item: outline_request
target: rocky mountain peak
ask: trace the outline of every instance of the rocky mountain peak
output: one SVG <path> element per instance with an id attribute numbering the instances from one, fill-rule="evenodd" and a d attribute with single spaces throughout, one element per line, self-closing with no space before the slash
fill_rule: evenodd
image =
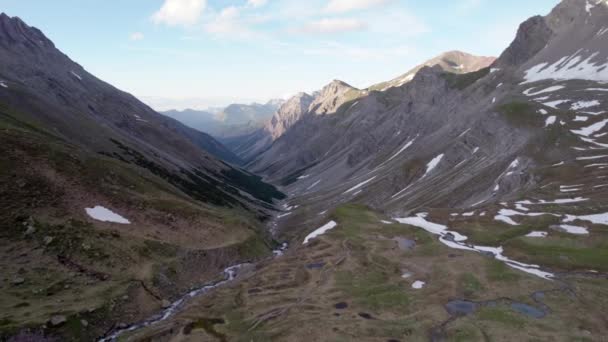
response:
<path id="1" fill-rule="evenodd" d="M 343 81 L 339 80 L 336 79 L 329 83 L 329 84 L 322 88 L 321 93 L 322 97 L 324 95 L 331 95 L 347 91 L 355 88 Z"/>
<path id="2" fill-rule="evenodd" d="M 608 13 L 608 2 L 605 0 L 564 0 L 556 6 L 546 18 L 547 24 L 551 29 L 557 33 L 569 29 L 580 20 L 587 22 L 588 18 L 594 16 Z"/>
<path id="3" fill-rule="evenodd" d="M 455 50 L 446 52 L 428 61 L 423 65 L 428 66 L 433 66 L 438 65 L 445 71 L 456 73 L 466 73 L 476 71 L 486 67 L 493 63 L 496 59 L 495 57 L 479 56 L 474 55 L 464 52 Z"/>
<path id="4" fill-rule="evenodd" d="M 413 80 L 415 76 L 422 68 L 427 67 L 439 66 L 444 71 L 455 73 L 467 73 L 476 71 L 482 69 L 491 65 L 496 59 L 495 57 L 477 56 L 461 51 L 454 50 L 452 51 L 445 52 L 417 66 L 406 73 L 390 81 L 377 84 L 369 88 L 371 90 L 385 90 L 392 87 L 399 87 Z"/>
<path id="5" fill-rule="evenodd" d="M 286 101 L 283 104 L 278 111 L 282 111 L 285 107 L 295 104 L 300 104 L 307 101 L 308 100 L 312 100 L 313 98 L 312 96 L 304 92 L 300 92 L 290 98 Z"/>
<path id="6" fill-rule="evenodd" d="M 520 25 L 515 39 L 499 58 L 499 65 L 518 65 L 524 63 L 544 48 L 553 35 L 553 31 L 549 27 L 543 17 L 539 16 L 534 16 Z"/>
<path id="7" fill-rule="evenodd" d="M 360 91 L 356 88 L 340 80 L 334 80 L 324 87 L 322 89 L 315 97 L 315 99 L 310 106 L 310 112 L 317 114 L 328 114 L 335 113 L 340 106 L 346 102 L 355 98 Z"/>
<path id="8" fill-rule="evenodd" d="M 536 16 L 529 19 L 520 25 L 516 38 L 500 57 L 496 67 L 522 67 L 522 71 L 528 80 L 535 74 L 534 79 L 553 78 L 571 79 L 575 78 L 584 79 L 602 79 L 599 75 L 603 70 L 602 66 L 603 62 L 608 55 L 607 43 L 608 35 L 605 35 L 605 27 L 608 20 L 608 2 L 604 0 L 563 0 L 546 16 Z M 539 75 L 540 68 L 547 65 L 552 66 Z M 587 70 L 584 66 L 595 66 L 596 71 Z M 573 63 L 568 65 L 557 63 L 561 60 Z M 529 69 L 536 65 L 537 69 Z M 576 68 L 579 63 L 584 64 Z"/>
<path id="9" fill-rule="evenodd" d="M 272 140 L 276 140 L 281 136 L 301 118 L 306 113 L 314 98 L 310 95 L 304 92 L 300 92 L 289 99 L 282 105 L 267 125 L 267 129 L 270 133 L 272 137 Z"/>
<path id="10" fill-rule="evenodd" d="M 290 103 L 288 102 L 293 101 L 297 99 L 300 99 L 308 97 L 312 97 L 312 96 L 304 92 L 299 92 L 287 100 L 286 99 L 285 103 Z"/>
<path id="11" fill-rule="evenodd" d="M 17 45 L 22 45 L 30 49 L 47 47 L 54 48 L 54 44 L 39 30 L 35 27 L 31 27 L 24 22 L 18 17 L 10 17 L 4 13 L 0 13 L 0 43 L 5 47 Z"/>
<path id="12" fill-rule="evenodd" d="M 486 65 L 489 61 L 493 61 L 495 57 L 478 56 L 461 51 L 457 50 L 454 50 L 445 52 L 434 58 L 425 63 L 429 66 L 433 66 L 430 64 L 437 64 L 442 61 L 446 63 L 451 65 L 456 68 L 459 66 L 464 69 L 478 69 L 480 64 Z"/>

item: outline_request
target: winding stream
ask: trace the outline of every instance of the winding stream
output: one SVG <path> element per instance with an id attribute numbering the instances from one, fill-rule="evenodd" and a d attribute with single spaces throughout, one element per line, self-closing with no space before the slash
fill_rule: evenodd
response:
<path id="1" fill-rule="evenodd" d="M 175 315 L 184 305 L 188 300 L 205 294 L 216 288 L 220 287 L 234 280 L 238 276 L 240 268 L 241 269 L 252 264 L 246 263 L 231 266 L 223 270 L 224 279 L 216 282 L 208 283 L 202 286 L 192 290 L 175 301 L 169 306 L 167 308 L 145 320 L 135 323 L 123 328 L 113 330 L 105 336 L 99 339 L 98 342 L 112 342 L 117 340 L 122 335 L 128 332 L 132 332 L 162 322 Z M 281 256 L 288 247 L 288 243 L 283 243 L 279 249 L 273 251 L 274 258 L 275 257 Z"/>

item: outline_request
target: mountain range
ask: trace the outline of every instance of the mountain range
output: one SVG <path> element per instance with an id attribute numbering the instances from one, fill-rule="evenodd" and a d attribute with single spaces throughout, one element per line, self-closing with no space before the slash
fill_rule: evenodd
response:
<path id="1" fill-rule="evenodd" d="M 230 138 L 234 136 L 246 135 L 262 127 L 265 121 L 269 120 L 274 114 L 284 101 L 279 99 L 269 101 L 265 104 L 251 103 L 253 104 L 232 104 L 224 108 L 215 108 L 203 111 L 188 109 L 180 111 L 172 110 L 162 113 L 179 121 L 188 126 L 211 135 L 216 138 L 221 140 Z"/>
<path id="2" fill-rule="evenodd" d="M 8 338 L 22 335 L 71 340 L 204 341 L 603 341 L 608 332 L 604 310 L 608 302 L 608 181 L 608 0 L 563 0 L 546 16 L 535 16 L 521 24 L 514 40 L 498 58 L 474 56 L 457 50 L 444 53 L 391 80 L 361 90 L 337 79 L 313 94 L 300 93 L 278 105 L 263 124 L 217 140 L 151 110 L 136 99 L 95 78 L 61 53 L 41 32 L 18 19 L 0 15 L 0 88 L 2 151 L 3 232 L 1 249 L 4 274 L 0 333 Z M 249 108 L 241 107 L 234 112 L 249 115 Z"/>

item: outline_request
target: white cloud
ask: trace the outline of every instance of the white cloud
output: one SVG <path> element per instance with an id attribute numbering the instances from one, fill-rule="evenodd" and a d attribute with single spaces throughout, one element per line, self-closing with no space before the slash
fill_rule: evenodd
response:
<path id="1" fill-rule="evenodd" d="M 240 39 L 261 39 L 267 37 L 266 33 L 258 28 L 258 26 L 276 20 L 276 17 L 266 12 L 258 13 L 253 9 L 267 4 L 267 0 L 249 0 L 244 6 L 229 6 L 224 8 L 219 12 L 210 11 L 204 20 L 205 24 L 203 27 L 204 31 L 216 36 L 221 36 L 225 38 Z"/>
<path id="2" fill-rule="evenodd" d="M 244 37 L 252 35 L 252 33 L 247 22 L 241 16 L 241 7 L 230 6 L 225 8 L 208 23 L 204 27 L 206 32 L 217 35 L 229 36 Z"/>
<path id="3" fill-rule="evenodd" d="M 139 41 L 144 39 L 144 34 L 140 32 L 135 32 L 131 34 L 130 33 L 129 39 L 132 41 Z"/>
<path id="4" fill-rule="evenodd" d="M 247 3 L 248 6 L 255 7 L 259 7 L 264 6 L 267 2 L 267 0 L 248 0 Z"/>
<path id="5" fill-rule="evenodd" d="M 206 6 L 206 0 L 165 0 L 162 6 L 152 17 L 152 21 L 157 24 L 165 24 L 171 26 L 183 25 L 186 26 L 192 25 L 197 23 L 202 13 Z"/>
<path id="6" fill-rule="evenodd" d="M 328 4 L 325 8 L 327 12 L 334 13 L 342 13 L 351 11 L 356 10 L 366 9 L 378 6 L 383 5 L 389 2 L 391 0 L 330 0 Z"/>
<path id="7" fill-rule="evenodd" d="M 324 19 L 313 21 L 304 26 L 303 31 L 311 33 L 335 33 L 346 32 L 359 31 L 363 30 L 367 28 L 367 24 L 359 19 L 349 18 L 324 18 Z"/>

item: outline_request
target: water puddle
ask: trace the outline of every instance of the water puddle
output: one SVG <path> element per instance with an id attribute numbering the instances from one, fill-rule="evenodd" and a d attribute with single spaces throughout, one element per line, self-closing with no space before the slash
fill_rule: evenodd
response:
<path id="1" fill-rule="evenodd" d="M 392 239 L 392 240 L 397 242 L 399 249 L 408 251 L 413 249 L 416 245 L 416 242 L 413 240 L 401 237 L 396 237 Z"/>
<path id="2" fill-rule="evenodd" d="M 367 320 L 372 320 L 374 319 L 372 315 L 368 313 L 360 312 L 362 313 L 358 313 L 358 315 L 362 318 L 363 318 Z"/>
<path id="3" fill-rule="evenodd" d="M 511 304 L 511 308 L 515 311 L 521 314 L 525 315 L 529 317 L 538 319 L 542 318 L 546 316 L 546 312 L 543 311 L 537 308 L 523 303 L 515 302 Z"/>
<path id="4" fill-rule="evenodd" d="M 450 315 L 455 316 L 461 316 L 468 315 L 474 313 L 478 309 L 479 305 L 473 302 L 462 300 L 456 300 L 448 302 L 445 306 L 446 310 Z"/>
<path id="5" fill-rule="evenodd" d="M 508 305 L 511 310 L 531 318 L 540 319 L 545 317 L 548 313 L 548 308 L 543 305 L 543 308 L 540 308 L 520 302 L 505 298 L 505 299 L 476 302 L 464 300 L 455 300 L 448 302 L 445 306 L 446 311 L 452 316 L 466 316 L 474 313 L 482 307 L 496 307 L 501 304 Z"/>
<path id="6" fill-rule="evenodd" d="M 334 305 L 335 308 L 339 310 L 343 310 L 347 308 L 348 308 L 348 304 L 345 302 L 339 302 Z"/>
<path id="7" fill-rule="evenodd" d="M 315 263 L 307 264 L 306 267 L 308 269 L 320 269 L 324 267 L 325 266 L 325 262 L 317 262 L 319 263 Z"/>

